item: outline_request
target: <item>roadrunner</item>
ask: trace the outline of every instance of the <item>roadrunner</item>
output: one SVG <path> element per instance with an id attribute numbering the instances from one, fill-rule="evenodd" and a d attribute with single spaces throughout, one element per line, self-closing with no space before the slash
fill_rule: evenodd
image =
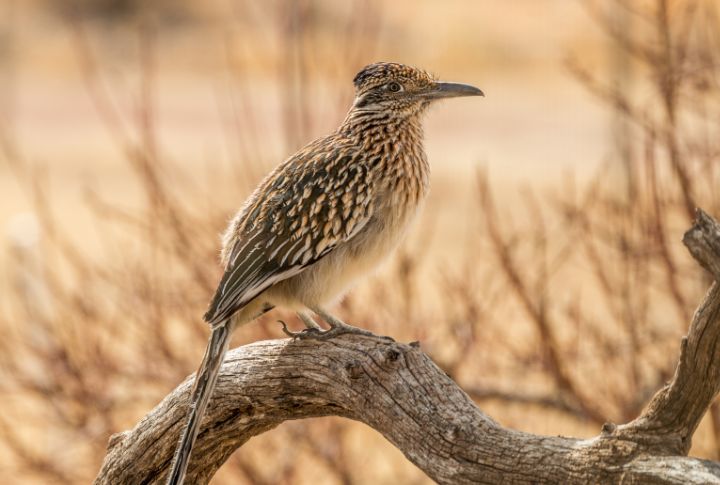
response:
<path id="1" fill-rule="evenodd" d="M 425 71 L 396 63 L 376 63 L 365 67 L 354 78 L 356 97 L 344 121 L 334 133 L 312 142 L 281 164 L 260 183 L 231 222 L 223 238 L 222 262 L 225 266 L 225 273 L 204 317 L 211 328 L 211 336 L 192 391 L 188 423 L 183 433 L 167 484 L 182 485 L 194 442 L 233 330 L 277 306 L 294 310 L 308 328 L 302 332 L 285 332 L 295 337 L 324 339 L 343 333 L 369 333 L 346 324 L 326 312 L 324 305 L 341 294 L 355 278 L 375 267 L 398 244 L 428 191 L 429 167 L 423 147 L 422 116 L 434 100 L 462 96 L 483 96 L 482 90 L 469 85 L 437 81 Z M 323 319 L 331 329 L 322 331 L 310 312 Z"/>

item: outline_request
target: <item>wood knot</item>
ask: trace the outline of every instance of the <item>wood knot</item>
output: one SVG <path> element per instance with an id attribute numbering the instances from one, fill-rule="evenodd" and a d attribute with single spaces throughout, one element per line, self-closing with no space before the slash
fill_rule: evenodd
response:
<path id="1" fill-rule="evenodd" d="M 616 431 L 617 427 L 614 423 L 610 422 L 605 422 L 607 423 L 604 423 L 601 429 L 601 433 L 604 435 L 611 435 Z"/>
<path id="2" fill-rule="evenodd" d="M 244 406 L 238 406 L 238 410 L 237 413 L 242 416 L 248 416 L 252 415 L 254 411 L 254 407 L 252 403 L 249 403 Z"/>
<path id="3" fill-rule="evenodd" d="M 457 425 L 453 425 L 455 426 L 451 426 L 444 432 L 445 438 L 449 441 L 456 441 L 461 434 L 462 432 L 462 428 Z"/>
<path id="4" fill-rule="evenodd" d="M 389 348 L 385 353 L 385 357 L 387 361 L 394 362 L 398 360 L 400 356 L 400 352 L 393 348 Z"/>
<path id="5" fill-rule="evenodd" d="M 351 379 L 359 379 L 363 374 L 362 365 L 357 361 L 352 361 L 345 364 L 345 369 Z"/>

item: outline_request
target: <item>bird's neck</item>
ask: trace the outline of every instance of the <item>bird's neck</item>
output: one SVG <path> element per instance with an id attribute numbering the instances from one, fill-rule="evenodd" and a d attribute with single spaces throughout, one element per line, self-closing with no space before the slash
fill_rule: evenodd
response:
<path id="1" fill-rule="evenodd" d="M 368 111 L 352 109 L 339 127 L 338 132 L 363 144 L 389 143 L 398 142 L 422 146 L 423 138 L 423 133 L 421 121 L 421 113 L 403 114 L 384 111 Z"/>
<path id="2" fill-rule="evenodd" d="M 355 145 L 362 147 L 368 160 L 376 160 L 375 170 L 376 180 L 404 199 L 396 202 L 415 206 L 427 192 L 429 180 L 429 167 L 423 144 L 423 133 L 420 113 L 409 116 L 399 116 L 393 113 L 379 112 L 355 112 L 351 111 L 337 132 L 349 140 Z"/>

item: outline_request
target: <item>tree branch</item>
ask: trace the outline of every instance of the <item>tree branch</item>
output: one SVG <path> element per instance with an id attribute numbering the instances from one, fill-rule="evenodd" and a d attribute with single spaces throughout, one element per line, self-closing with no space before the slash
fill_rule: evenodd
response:
<path id="1" fill-rule="evenodd" d="M 271 429 L 286 420 L 333 415 L 361 421 L 381 433 L 432 479 L 440 483 L 597 483 L 720 484 L 720 465 L 714 462 L 686 457 L 695 428 L 720 388 L 720 291 L 715 283 L 695 315 L 688 336 L 682 342 L 680 360 L 672 382 L 658 392 L 639 418 L 623 426 L 605 425 L 601 434 L 590 440 L 540 436 L 504 428 L 483 413 L 465 393 L 414 344 L 405 345 L 377 337 L 346 335 L 327 341 L 299 340 L 260 341 L 228 352 L 190 463 L 188 483 L 206 484 L 227 458 L 250 438 Z M 161 483 L 169 467 L 177 439 L 185 422 L 192 378 L 186 380 L 140 421 L 134 429 L 113 436 L 96 484 L 133 483 Z M 718 279 L 720 262 L 720 225 L 700 211 L 697 222 L 684 239 L 694 257 Z"/>
<path id="2" fill-rule="evenodd" d="M 695 224 L 683 235 L 683 242 L 696 260 L 702 267 L 709 271 L 715 280 L 720 282 L 720 226 L 714 219 L 701 209 L 697 209 Z"/>
<path id="3" fill-rule="evenodd" d="M 698 208 L 695 224 L 684 234 L 683 241 L 697 262 L 709 271 L 715 280 L 695 314 L 687 336 L 681 341 L 680 358 L 672 381 L 655 395 L 639 418 L 625 426 L 618 428 L 618 432 L 626 437 L 638 434 L 648 439 L 657 441 L 659 446 L 667 447 L 664 451 L 674 454 L 687 454 L 691 446 L 692 436 L 702 418 L 720 390 L 720 294 L 720 225 L 702 210 Z"/>

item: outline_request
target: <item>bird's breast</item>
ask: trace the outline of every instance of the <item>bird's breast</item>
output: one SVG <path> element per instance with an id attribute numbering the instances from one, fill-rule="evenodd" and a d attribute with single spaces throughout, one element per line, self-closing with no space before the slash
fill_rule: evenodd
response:
<path id="1" fill-rule="evenodd" d="M 377 194 L 373 214 L 363 229 L 342 247 L 335 250 L 317 264 L 317 270 L 322 274 L 322 278 L 333 281 L 333 295 L 328 295 L 327 299 L 331 299 L 337 294 L 341 293 L 360 277 L 374 271 L 382 262 L 388 258 L 402 241 L 418 214 L 427 191 L 427 182 L 419 171 L 417 179 L 410 185 L 402 187 L 401 182 Z M 406 177 L 402 183 L 410 184 Z"/>

